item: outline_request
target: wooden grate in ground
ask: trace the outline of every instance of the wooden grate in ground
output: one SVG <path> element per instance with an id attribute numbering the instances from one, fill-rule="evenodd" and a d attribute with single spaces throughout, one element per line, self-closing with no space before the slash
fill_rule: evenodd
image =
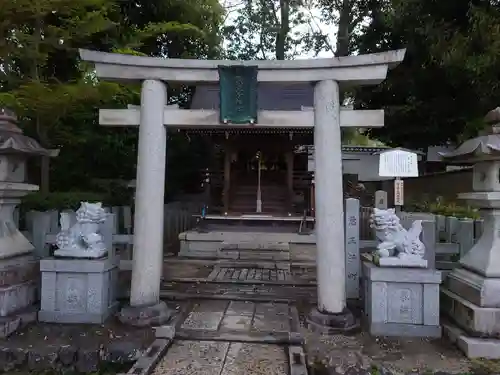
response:
<path id="1" fill-rule="evenodd" d="M 215 281 L 233 280 L 234 281 L 287 281 L 291 279 L 291 275 L 289 271 L 279 269 L 257 268 L 222 267 L 216 266 L 208 277 L 208 280 Z"/>

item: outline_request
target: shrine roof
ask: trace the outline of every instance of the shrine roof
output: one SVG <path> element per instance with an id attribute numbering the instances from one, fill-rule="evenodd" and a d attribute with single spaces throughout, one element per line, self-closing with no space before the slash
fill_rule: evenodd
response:
<path id="1" fill-rule="evenodd" d="M 303 84 L 301 83 L 291 84 L 260 83 L 258 87 L 258 110 L 300 110 L 304 107 L 313 107 L 314 97 L 314 92 L 312 84 Z M 197 85 L 190 107 L 192 109 L 219 109 L 220 102 L 219 93 L 219 84 Z"/>

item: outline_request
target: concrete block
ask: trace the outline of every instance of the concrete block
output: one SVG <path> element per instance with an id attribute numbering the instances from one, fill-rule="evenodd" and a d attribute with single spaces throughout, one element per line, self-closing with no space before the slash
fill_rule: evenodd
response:
<path id="1" fill-rule="evenodd" d="M 293 261 L 316 261 L 316 244 L 304 244 L 290 243 L 290 256 Z"/>
<path id="2" fill-rule="evenodd" d="M 119 305 L 116 299 L 116 286 L 118 271 L 118 260 L 106 258 L 92 260 L 80 259 L 64 259 L 48 258 L 40 261 L 40 270 L 42 274 L 41 297 L 41 310 L 38 315 L 39 320 L 44 322 L 67 323 L 82 323 L 99 324 L 104 322 L 108 316 L 115 312 Z"/>
<path id="3" fill-rule="evenodd" d="M 5 317 L 15 312 L 31 305 L 35 302 L 36 292 L 36 285 L 34 281 L 28 281 L 21 284 L 17 284 L 0 288 L 0 317 Z"/>
<path id="4" fill-rule="evenodd" d="M 480 307 L 443 287 L 441 290 L 441 311 L 451 318 L 458 326 L 469 334 L 474 336 L 491 337 L 491 336 L 498 337 L 500 334 L 500 308 L 486 307 Z"/>
<path id="5" fill-rule="evenodd" d="M 444 335 L 453 343 L 457 345 L 460 350 L 470 359 L 478 358 L 491 359 L 500 359 L 500 340 L 487 338 L 473 337 L 470 336 L 465 332 L 452 324 L 446 323 L 448 324 L 443 324 Z"/>
<path id="6" fill-rule="evenodd" d="M 297 256 L 296 259 L 315 260 L 315 245 L 316 239 L 314 233 L 306 235 L 300 235 L 296 233 L 251 232 L 245 231 L 221 231 L 214 230 L 206 232 L 199 232 L 195 230 L 191 230 L 180 234 L 180 250 L 179 255 L 185 257 L 210 258 L 225 258 L 224 253 L 228 251 L 249 250 L 249 249 L 258 250 L 291 251 L 292 247 L 299 248 L 304 247 L 304 251 L 307 252 L 311 249 L 312 255 Z"/>
<path id="7" fill-rule="evenodd" d="M 436 337 L 441 337 L 441 328 L 439 324 L 439 285 L 441 281 L 441 275 L 440 271 L 429 269 L 415 269 L 387 267 L 379 267 L 370 262 L 365 261 L 362 268 L 363 273 L 362 280 L 365 305 L 365 315 L 364 319 L 368 327 L 370 334 L 378 336 Z"/>
<path id="8" fill-rule="evenodd" d="M 496 278 L 486 277 L 462 268 L 455 268 L 448 276 L 446 280 L 446 286 L 448 290 L 456 294 L 478 306 L 483 307 L 496 307 L 500 308 L 500 278 Z"/>
<path id="9" fill-rule="evenodd" d="M 157 338 L 161 338 L 174 339 L 175 337 L 176 330 L 174 325 L 163 325 L 158 327 L 154 327 L 155 331 L 155 337 Z"/>
<path id="10" fill-rule="evenodd" d="M 32 255 L 22 255 L 0 260 L 0 337 L 3 338 L 7 337 L 18 329 L 36 320 L 36 310 L 33 305 L 36 299 L 38 285 L 39 267 L 38 259 Z"/>
<path id="11" fill-rule="evenodd" d="M 17 257 L 4 259 L 0 261 L 0 287 L 4 287 L 24 283 L 28 281 L 37 280 L 39 276 L 39 261 L 32 255 L 23 255 Z"/>

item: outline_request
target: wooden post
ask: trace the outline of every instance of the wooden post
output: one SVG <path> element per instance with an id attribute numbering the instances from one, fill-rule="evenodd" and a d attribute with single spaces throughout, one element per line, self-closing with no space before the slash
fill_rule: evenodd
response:
<path id="1" fill-rule="evenodd" d="M 293 201 L 294 195 L 293 182 L 294 160 L 294 156 L 293 151 L 288 151 L 286 154 L 287 176 L 287 182 L 289 211 L 292 212 L 293 208 Z"/>
<path id="2" fill-rule="evenodd" d="M 311 189 L 311 194 L 310 192 L 311 200 L 310 204 L 311 210 L 311 216 L 314 217 L 315 217 L 315 185 L 314 172 L 312 177 L 310 189 Z"/>
<path id="3" fill-rule="evenodd" d="M 227 213 L 229 209 L 229 201 L 231 172 L 231 151 L 227 145 L 225 149 L 224 166 L 224 181 L 223 200 L 224 212 Z"/>

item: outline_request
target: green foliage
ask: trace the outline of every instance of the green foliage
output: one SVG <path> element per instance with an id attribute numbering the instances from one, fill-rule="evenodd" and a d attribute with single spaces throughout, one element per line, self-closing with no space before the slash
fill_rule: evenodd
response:
<path id="1" fill-rule="evenodd" d="M 59 210 L 69 209 L 76 210 L 82 201 L 95 202 L 102 202 L 104 206 L 110 207 L 115 206 L 132 205 L 133 202 L 131 188 L 127 191 L 123 188 L 115 187 L 115 190 L 83 191 L 40 193 L 38 192 L 29 194 L 22 198 L 21 209 L 24 211 L 34 210 L 38 211 Z"/>
<path id="2" fill-rule="evenodd" d="M 22 209 L 27 211 L 32 210 L 41 211 L 56 210 L 73 209 L 73 210 L 77 209 L 82 201 L 97 202 L 101 201 L 101 202 L 105 203 L 105 194 L 92 192 L 78 192 L 56 192 L 44 194 L 42 193 L 35 193 L 29 194 L 23 198 L 21 205 Z"/>
<path id="3" fill-rule="evenodd" d="M 91 185 L 93 189 L 91 190 L 97 192 L 104 197 L 105 203 L 109 206 L 118 206 L 133 205 L 134 189 L 128 187 L 128 182 L 113 180 L 93 180 Z"/>
<path id="4" fill-rule="evenodd" d="M 35 137 L 47 148 L 60 148 L 60 155 L 51 161 L 51 183 L 58 191 L 77 190 L 92 191 L 91 179 L 96 178 L 134 179 L 135 175 L 137 129 L 130 128 L 119 130 L 100 127 L 97 122 L 97 108 L 125 108 L 127 104 L 139 104 L 140 90 L 138 85 L 121 85 L 97 80 L 90 65 L 79 61 L 77 49 L 83 48 L 137 55 L 202 58 L 213 58 L 218 56 L 220 44 L 219 30 L 223 11 L 217 0 L 186 0 L 182 1 L 156 0 L 121 1 L 115 0 L 21 0 L 3 4 L 0 8 L 0 33 L 2 37 L 0 41 L 0 104 L 16 111 L 26 134 Z M 198 149 L 191 149 L 181 163 L 177 160 L 169 160 L 169 174 L 175 177 L 199 155 Z M 190 90 L 183 87 L 174 87 L 169 90 L 170 101 L 182 104 L 189 101 Z M 169 158 L 177 153 L 175 149 L 178 142 L 169 142 Z M 178 189 L 183 187 L 176 180 Z M 40 182 L 30 176 L 32 182 Z"/>
<path id="5" fill-rule="evenodd" d="M 407 52 L 403 63 L 388 75 L 388 79 L 379 86 L 359 89 L 356 95 L 356 106 L 360 108 L 386 108 L 386 120 L 384 128 L 373 130 L 372 134 L 387 144 L 412 148 L 417 148 L 457 141 L 476 132 L 482 126 L 478 120 L 498 105 L 496 98 L 500 97 L 500 84 L 498 78 L 500 67 L 500 12 L 497 1 L 461 0 L 450 1 L 414 0 L 384 0 L 371 10 L 371 19 L 356 40 L 359 53 L 371 53 L 406 47 Z"/>
<path id="6" fill-rule="evenodd" d="M 243 60 L 257 59 L 280 60 L 293 58 L 303 51 L 308 50 L 314 46 L 312 39 L 317 41 L 317 48 L 321 50 L 323 46 L 321 36 L 307 28 L 303 30 L 304 25 L 310 25 L 311 19 L 300 2 L 288 0 L 263 0 L 257 1 L 245 0 L 238 4 L 230 6 L 227 10 L 229 21 L 222 30 L 225 43 L 225 54 L 227 58 Z"/>
<path id="7" fill-rule="evenodd" d="M 435 199 L 437 200 L 431 201 L 425 200 L 417 202 L 413 202 L 409 204 L 405 205 L 405 210 L 411 212 L 423 212 L 447 216 L 451 216 L 459 218 L 466 218 L 479 219 L 480 217 L 478 210 L 472 207 L 468 206 L 460 205 L 454 202 L 446 202 L 441 198 Z"/>

